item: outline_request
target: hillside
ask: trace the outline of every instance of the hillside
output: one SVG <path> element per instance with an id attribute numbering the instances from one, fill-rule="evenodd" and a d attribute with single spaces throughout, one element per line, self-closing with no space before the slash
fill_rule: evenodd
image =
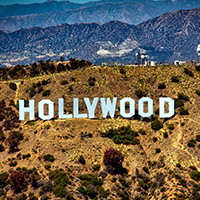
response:
<path id="1" fill-rule="evenodd" d="M 83 22 L 91 23 L 94 22 L 105 23 L 114 20 L 136 25 L 145 21 L 151 18 L 156 17 L 164 13 L 161 10 L 138 2 L 125 2 L 123 3 L 107 3 L 93 6 L 89 7 L 85 7 L 77 9 L 67 10 L 56 12 L 51 12 L 40 14 L 35 14 L 11 17 L 0 18 L 0 29 L 10 31 L 14 31 L 22 28 L 43 27 L 47 27 L 65 23 L 72 24 Z"/>
<path id="2" fill-rule="evenodd" d="M 67 61 L 70 58 L 76 58 L 89 60 L 96 64 L 107 61 L 112 62 L 113 60 L 125 63 L 130 63 L 134 64 L 136 62 L 136 58 L 135 54 L 139 49 L 149 54 L 151 60 L 156 60 L 159 62 L 172 62 L 175 60 L 196 60 L 197 56 L 196 51 L 197 46 L 200 42 L 199 28 L 200 26 L 200 9 L 195 9 L 191 10 L 180 10 L 164 14 L 158 17 L 149 20 L 136 26 L 116 21 L 112 21 L 104 24 L 94 23 L 79 23 L 70 25 L 66 24 L 44 28 L 39 28 L 21 29 L 17 31 L 11 32 L 0 31 L 0 43 L 2 44 L 0 47 L 0 63 L 4 66 L 11 66 L 17 64 L 24 64 L 24 65 L 35 62 L 42 59 L 45 60 L 49 59 L 54 60 L 58 60 L 63 55 Z"/>
<path id="3" fill-rule="evenodd" d="M 200 76 L 199 67 L 170 66 L 162 67 L 102 67 L 98 66 L 73 68 L 76 62 L 50 63 L 51 69 L 55 69 L 57 73 L 53 73 L 45 68 L 46 64 L 42 63 L 24 68 L 27 72 L 32 72 L 32 79 L 29 75 L 23 74 L 23 70 L 17 70 L 18 74 L 14 73 L 15 69 L 11 68 L 7 78 L 16 77 L 21 73 L 22 77 L 11 81 L 1 81 L 0 86 L 1 121 L 0 148 L 1 146 L 0 175 L 1 179 L 0 192 L 1 196 L 26 198 L 19 194 L 29 195 L 29 199 L 36 199 L 39 195 L 41 199 L 62 199 L 58 197 L 70 199 L 91 199 L 95 198 L 122 199 L 199 199 L 200 177 L 200 156 L 200 137 L 199 132 L 200 122 L 199 107 L 200 89 L 199 84 Z M 73 113 L 73 98 L 79 98 L 80 113 L 86 113 L 83 97 L 89 97 L 91 101 L 94 97 L 105 98 L 118 97 L 117 109 L 119 105 L 119 100 L 125 97 L 130 97 L 134 99 L 137 107 L 138 101 L 141 96 L 150 97 L 154 103 L 154 113 L 151 119 L 141 118 L 136 114 L 133 119 L 123 119 L 117 112 L 114 119 L 102 119 L 100 102 L 97 107 L 95 119 L 73 119 L 59 120 L 57 114 L 58 98 L 64 98 L 65 104 L 65 112 Z M 53 101 L 55 106 L 55 118 L 50 121 L 43 121 L 38 118 L 34 121 L 26 121 L 18 122 L 18 109 L 17 102 L 21 99 L 34 99 L 36 107 L 35 112 L 37 116 L 37 103 L 43 99 L 49 99 Z M 159 119 L 158 112 L 158 105 L 159 97 L 170 97 L 175 99 L 175 116 L 166 120 Z M 116 167 L 103 164 L 105 152 L 111 147 L 120 151 L 124 157 L 124 161 Z M 62 66 L 62 71 L 57 72 Z M 110 157 L 110 162 L 114 159 Z M 11 182 L 7 182 L 10 178 Z"/>

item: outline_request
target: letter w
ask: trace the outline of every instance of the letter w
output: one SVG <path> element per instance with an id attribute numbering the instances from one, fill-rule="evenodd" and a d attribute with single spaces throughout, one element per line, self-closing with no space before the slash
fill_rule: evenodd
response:
<path id="1" fill-rule="evenodd" d="M 109 112 L 112 119 L 113 117 L 114 119 L 115 110 L 116 108 L 117 98 L 113 98 L 113 105 L 111 102 L 110 98 L 107 98 L 107 105 L 105 102 L 105 98 L 101 98 L 100 100 L 101 102 L 101 106 L 102 110 L 103 118 L 106 118 Z"/>

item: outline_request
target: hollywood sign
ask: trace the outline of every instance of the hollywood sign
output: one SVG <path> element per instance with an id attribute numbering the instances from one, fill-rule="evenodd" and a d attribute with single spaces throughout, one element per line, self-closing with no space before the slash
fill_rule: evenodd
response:
<path id="1" fill-rule="evenodd" d="M 99 99 L 98 97 L 95 97 L 91 104 L 89 98 L 84 98 L 84 100 L 88 113 L 84 113 L 80 114 L 79 111 L 79 98 L 73 98 L 73 114 L 64 113 L 64 99 L 59 97 L 58 102 L 58 113 L 59 119 L 82 118 L 91 118 L 89 119 L 95 118 L 95 112 Z M 54 102 L 48 99 L 43 99 L 38 104 L 38 117 L 44 120 L 51 120 L 54 116 Z M 163 98 L 159 98 L 159 118 L 171 118 L 174 114 L 174 100 L 168 97 Z M 127 97 L 120 100 L 120 115 L 124 118 L 132 118 L 135 114 L 135 100 L 131 98 Z M 109 98 L 100 98 L 100 99 L 102 114 L 103 119 L 107 117 L 109 113 L 111 118 L 114 118 L 116 110 L 117 98 L 113 98 L 113 101 Z M 142 97 L 138 102 L 138 114 L 142 117 L 150 117 L 153 113 L 153 100 L 148 97 Z M 25 108 L 25 104 L 24 100 L 19 100 L 19 120 L 25 120 L 25 113 L 29 113 L 29 120 L 35 120 L 35 105 L 34 100 L 29 100 L 29 106 Z M 144 103 L 147 102 L 148 112 L 144 112 Z M 44 106 L 47 104 L 48 114 L 44 114 Z M 165 112 L 165 105 L 167 102 L 169 107 L 168 112 Z M 125 107 L 128 102 L 129 108 L 129 112 L 127 112 Z"/>

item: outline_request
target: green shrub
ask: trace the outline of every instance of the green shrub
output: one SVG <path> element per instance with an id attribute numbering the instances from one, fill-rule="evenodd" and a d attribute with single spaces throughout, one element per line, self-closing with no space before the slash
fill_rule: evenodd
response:
<path id="1" fill-rule="evenodd" d="M 100 199 L 103 198 L 107 198 L 110 194 L 109 190 L 106 190 L 101 186 L 97 188 L 99 195 Z"/>
<path id="2" fill-rule="evenodd" d="M 173 130 L 174 129 L 174 125 L 173 124 L 169 124 L 168 127 L 168 129 Z"/>
<path id="3" fill-rule="evenodd" d="M 92 80 L 90 80 L 89 83 L 90 86 L 95 86 L 95 82 Z"/>
<path id="4" fill-rule="evenodd" d="M 41 93 L 43 91 L 43 87 L 41 86 L 39 86 L 37 90 L 38 93 Z"/>
<path id="5" fill-rule="evenodd" d="M 15 91 L 16 91 L 17 87 L 18 86 L 14 83 L 12 82 L 11 81 L 9 85 L 10 89 L 11 89 Z"/>
<path id="6" fill-rule="evenodd" d="M 90 77 L 88 80 L 90 86 L 94 86 L 96 81 L 97 80 L 93 77 Z"/>
<path id="7" fill-rule="evenodd" d="M 155 142 L 158 140 L 157 137 L 154 136 L 153 139 L 154 143 Z"/>
<path id="8" fill-rule="evenodd" d="M 180 108 L 180 115 L 189 115 L 188 109 Z"/>
<path id="9" fill-rule="evenodd" d="M 42 196 L 44 193 L 44 191 L 42 190 L 39 191 L 39 196 Z"/>
<path id="10" fill-rule="evenodd" d="M 50 154 L 45 154 L 47 155 L 43 155 L 43 157 L 45 161 L 54 162 L 55 160 L 54 156 Z"/>
<path id="11" fill-rule="evenodd" d="M 36 87 L 40 87 L 41 86 L 41 82 L 39 80 L 36 84 Z"/>
<path id="12" fill-rule="evenodd" d="M 18 199 L 19 200 L 26 200 L 27 199 L 27 195 L 24 193 L 20 194 L 20 195 Z"/>
<path id="13" fill-rule="evenodd" d="M 81 181 L 82 179 L 82 184 L 85 186 L 90 185 L 99 186 L 103 185 L 103 179 L 101 178 L 96 178 L 98 177 L 94 174 L 82 174 L 84 175 L 79 175 L 78 177 Z"/>
<path id="14" fill-rule="evenodd" d="M 155 114 L 158 115 L 159 114 L 159 110 L 158 107 L 155 111 Z"/>
<path id="15" fill-rule="evenodd" d="M 190 173 L 190 177 L 197 182 L 200 181 L 200 172 L 198 171 L 193 171 Z"/>
<path id="16" fill-rule="evenodd" d="M 93 136 L 92 133 L 88 133 L 87 137 L 88 136 L 90 138 L 94 137 Z"/>
<path id="17" fill-rule="evenodd" d="M 3 188 L 9 184 L 9 179 L 8 181 L 9 173 L 5 172 L 4 172 L 0 174 L 0 181 L 1 179 L 0 184 L 0 188 Z"/>
<path id="18" fill-rule="evenodd" d="M 196 141 L 199 141 L 200 143 L 200 135 L 196 135 Z"/>
<path id="19" fill-rule="evenodd" d="M 86 164 L 85 160 L 83 155 L 80 155 L 78 159 L 78 161 L 82 164 Z"/>
<path id="20" fill-rule="evenodd" d="M 68 176 L 67 176 L 66 172 L 65 172 L 61 169 L 58 170 L 58 169 L 55 170 L 50 172 L 49 175 L 50 179 L 53 179 L 55 184 L 55 185 L 59 185 L 63 187 L 67 186 L 67 184 L 71 184 L 71 181 L 70 181 Z"/>
<path id="21" fill-rule="evenodd" d="M 4 144 L 0 144 L 0 152 L 3 152 L 5 149 L 3 145 Z"/>
<path id="22" fill-rule="evenodd" d="M 103 170 L 104 171 L 100 171 L 99 176 L 103 177 L 101 178 L 106 178 L 107 174 L 107 172 Z"/>
<path id="23" fill-rule="evenodd" d="M 149 169 L 145 166 L 141 169 L 144 169 L 142 170 L 148 174 L 149 174 Z"/>
<path id="24" fill-rule="evenodd" d="M 48 200 L 49 198 L 45 193 L 43 196 L 42 194 L 41 200 Z"/>
<path id="25" fill-rule="evenodd" d="M 45 169 L 49 170 L 51 167 L 51 165 L 45 165 Z"/>
<path id="26" fill-rule="evenodd" d="M 178 93 L 178 99 L 180 100 L 189 101 L 189 97 L 183 93 Z"/>
<path id="27" fill-rule="evenodd" d="M 79 186 L 77 189 L 81 194 L 85 195 L 87 192 L 83 186 Z"/>
<path id="28" fill-rule="evenodd" d="M 187 68 L 184 68 L 184 73 L 190 76 L 191 77 L 193 77 L 194 76 L 192 71 Z"/>
<path id="29" fill-rule="evenodd" d="M 144 129 L 139 129 L 139 131 L 138 132 L 143 135 L 146 135 L 146 133 Z"/>
<path id="30" fill-rule="evenodd" d="M 120 68 L 120 73 L 124 75 L 126 74 L 126 70 L 124 68 Z"/>
<path id="31" fill-rule="evenodd" d="M 9 146 L 9 153 L 13 153 L 19 150 L 18 147 L 20 140 L 23 140 L 23 134 L 21 132 L 17 131 L 12 131 L 9 133 L 9 137 L 7 138 L 7 142 Z"/>
<path id="32" fill-rule="evenodd" d="M 124 126 L 117 129 L 114 129 L 112 128 L 102 133 L 101 134 L 102 137 L 105 137 L 112 138 L 113 142 L 117 144 L 122 144 L 120 143 L 127 144 L 134 144 L 132 145 L 140 144 L 140 142 L 138 138 L 135 137 L 139 136 L 137 131 L 133 131 L 129 125 L 125 127 L 126 126 Z"/>
<path id="33" fill-rule="evenodd" d="M 33 195 L 29 197 L 29 200 L 38 200 L 38 198 L 34 195 Z"/>
<path id="34" fill-rule="evenodd" d="M 196 93 L 199 97 L 200 95 L 200 90 L 196 90 Z"/>
<path id="35" fill-rule="evenodd" d="M 47 96 L 50 95 L 50 90 L 44 90 L 42 94 L 43 96 Z"/>
<path id="36" fill-rule="evenodd" d="M 192 139 L 190 141 L 189 139 L 187 146 L 190 147 L 195 147 L 196 141 L 197 140 Z"/>
<path id="37" fill-rule="evenodd" d="M 73 91 L 73 88 L 71 84 L 69 87 L 69 91 Z"/>
<path id="38" fill-rule="evenodd" d="M 29 153 L 27 154 L 23 154 L 22 157 L 24 159 L 32 157 L 31 156 L 31 154 Z"/>
<path id="39" fill-rule="evenodd" d="M 164 138 L 168 138 L 168 136 L 167 132 L 164 132 L 163 134 Z"/>
<path id="40" fill-rule="evenodd" d="M 182 164 L 178 163 L 177 162 L 176 167 L 180 168 L 182 166 L 180 165 Z"/>
<path id="41" fill-rule="evenodd" d="M 4 196 L 5 194 L 6 196 L 6 192 L 4 190 L 0 189 L 0 197 Z M 3 198 L 2 197 L 2 199 L 3 199 Z"/>
<path id="42" fill-rule="evenodd" d="M 184 104 L 183 100 L 180 100 L 177 98 L 174 99 L 175 108 L 177 108 L 183 106 L 184 106 Z"/>
<path id="43" fill-rule="evenodd" d="M 179 181 L 180 185 L 184 186 L 185 187 L 186 187 L 186 183 L 187 183 L 185 179 L 180 179 Z"/>
<path id="44" fill-rule="evenodd" d="M 165 83 L 159 83 L 158 85 L 158 89 L 165 89 L 166 87 Z"/>
<path id="45" fill-rule="evenodd" d="M 36 92 L 35 88 L 33 87 L 32 86 L 29 90 L 29 96 L 31 97 L 35 96 Z"/>
<path id="46" fill-rule="evenodd" d="M 90 185 L 92 184 L 86 186 L 87 195 L 92 199 L 96 197 L 97 196 L 97 192 L 95 187 L 93 186 L 95 185 Z"/>
<path id="47" fill-rule="evenodd" d="M 197 171 L 197 168 L 194 166 L 190 166 L 188 167 L 194 171 Z"/>
<path id="48" fill-rule="evenodd" d="M 146 96 L 146 92 L 145 92 L 140 89 L 139 89 L 135 91 L 135 95 L 136 94 L 138 98 L 141 98 Z"/>
<path id="49" fill-rule="evenodd" d="M 100 169 L 100 164 L 96 164 L 92 166 L 93 170 L 95 171 L 99 171 Z"/>
<path id="50" fill-rule="evenodd" d="M 145 190 L 148 190 L 150 186 L 150 185 L 142 181 L 139 181 L 139 185 Z"/>
<path id="51" fill-rule="evenodd" d="M 13 161 L 15 162 L 11 161 L 9 164 L 9 166 L 11 166 L 15 167 L 17 165 L 17 161 Z"/>
<path id="52" fill-rule="evenodd" d="M 200 66 L 195 66 L 196 70 L 199 71 L 200 71 Z"/>
<path id="53" fill-rule="evenodd" d="M 162 192 L 164 192 L 168 189 L 166 187 L 162 187 L 160 190 Z"/>
<path id="54" fill-rule="evenodd" d="M 6 139 L 5 134 L 4 133 L 0 131 L 0 141 L 2 141 Z"/>
<path id="55" fill-rule="evenodd" d="M 156 148 L 155 150 L 157 154 L 161 152 L 161 149 L 160 148 Z"/>
<path id="56" fill-rule="evenodd" d="M 47 85 L 49 82 L 48 81 L 43 79 L 42 81 L 42 85 Z"/>
<path id="57" fill-rule="evenodd" d="M 74 83 L 76 80 L 76 78 L 72 77 L 71 78 L 71 79 Z"/>
<path id="58" fill-rule="evenodd" d="M 179 80 L 178 76 L 174 76 L 171 78 L 171 82 L 179 82 Z"/>
<path id="59" fill-rule="evenodd" d="M 68 83 L 68 81 L 66 80 L 62 80 L 60 84 L 63 85 L 69 84 Z"/>
<path id="60" fill-rule="evenodd" d="M 59 185 L 57 186 L 53 189 L 53 194 L 57 197 L 65 197 L 66 195 L 66 191 L 65 187 Z"/>
<path id="61" fill-rule="evenodd" d="M 51 192 L 52 191 L 54 186 L 53 185 L 52 181 L 48 181 L 43 187 L 42 185 L 42 190 L 45 192 Z"/>
<path id="62" fill-rule="evenodd" d="M 48 125 L 45 125 L 44 129 L 50 129 L 51 125 L 50 124 L 46 124 Z"/>
<path id="63" fill-rule="evenodd" d="M 151 127 L 153 130 L 157 130 L 156 131 L 161 129 L 162 127 L 163 129 L 163 124 L 157 119 L 151 122 Z"/>

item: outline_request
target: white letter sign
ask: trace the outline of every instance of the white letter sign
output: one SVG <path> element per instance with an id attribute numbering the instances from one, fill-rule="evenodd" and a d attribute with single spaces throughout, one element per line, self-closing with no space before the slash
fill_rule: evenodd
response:
<path id="1" fill-rule="evenodd" d="M 51 120 L 54 116 L 54 103 L 50 100 L 43 100 L 39 102 L 38 105 L 39 112 L 38 114 L 41 119 L 46 120 Z M 48 106 L 48 115 L 44 115 L 44 105 L 47 104 Z"/>
<path id="2" fill-rule="evenodd" d="M 173 116 L 174 114 L 174 100 L 170 98 L 160 98 L 159 101 L 159 106 L 160 118 L 169 118 Z M 165 113 L 165 102 L 168 102 L 169 104 L 169 112 L 167 113 Z"/>
<path id="3" fill-rule="evenodd" d="M 29 107 L 24 107 L 24 100 L 19 100 L 19 120 L 24 120 L 25 117 L 24 116 L 25 112 L 29 112 L 29 120 L 33 120 L 35 119 L 34 112 L 34 100 L 29 100 Z"/>
<path id="4" fill-rule="evenodd" d="M 107 98 L 107 105 L 105 102 L 105 98 L 102 98 L 100 99 L 101 103 L 103 118 L 106 118 L 108 114 L 109 111 L 111 118 L 114 118 L 115 110 L 116 108 L 117 98 L 113 98 L 113 105 L 111 102 L 110 98 Z"/>

